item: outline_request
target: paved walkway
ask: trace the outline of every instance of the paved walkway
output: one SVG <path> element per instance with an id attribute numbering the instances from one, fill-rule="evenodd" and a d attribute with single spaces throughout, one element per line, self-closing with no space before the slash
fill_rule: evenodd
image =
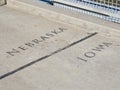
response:
<path id="1" fill-rule="evenodd" d="M 88 27 L 84 22 L 83 26 L 79 26 L 63 24 L 59 22 L 52 21 L 42 16 L 38 16 L 32 15 L 6 6 L 0 7 L 0 90 L 81 90 L 120 90 L 120 85 L 119 87 L 120 79 L 120 38 L 120 34 L 119 30 L 103 26 L 103 27 L 93 23 L 90 25 L 96 25 L 92 27 Z"/>

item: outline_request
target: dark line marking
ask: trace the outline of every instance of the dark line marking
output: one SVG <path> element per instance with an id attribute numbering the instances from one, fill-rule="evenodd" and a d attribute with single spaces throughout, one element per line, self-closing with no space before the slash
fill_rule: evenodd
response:
<path id="1" fill-rule="evenodd" d="M 68 45 L 64 47 L 53 52 L 38 59 L 29 63 L 22 66 L 14 70 L 0 76 L 0 79 L 3 79 L 18 72 L 19 71 L 20 71 L 38 62 L 48 58 L 53 55 L 58 53 L 62 51 L 75 45 L 81 42 L 90 38 L 91 37 L 95 36 L 97 33 L 96 31 L 95 33 L 93 33 L 83 38 Z"/>
<path id="2" fill-rule="evenodd" d="M 101 13 L 95 11 L 89 10 L 75 6 L 66 4 L 61 2 L 53 1 L 53 3 L 57 3 L 60 4 L 71 7 L 82 10 L 95 13 L 101 15 L 109 17 L 109 15 Z"/>

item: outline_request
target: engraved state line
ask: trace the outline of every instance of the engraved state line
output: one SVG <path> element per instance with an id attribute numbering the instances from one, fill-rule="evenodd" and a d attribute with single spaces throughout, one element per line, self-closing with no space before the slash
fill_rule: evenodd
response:
<path id="1" fill-rule="evenodd" d="M 16 73 L 30 66 L 43 60 L 49 58 L 49 57 L 54 55 L 69 48 L 77 44 L 90 38 L 98 34 L 97 32 L 91 34 L 87 36 L 86 36 L 83 38 L 68 45 L 64 47 L 53 52 L 38 59 L 29 63 L 22 66 L 16 69 L 6 73 L 0 76 L 0 80 L 1 80 Z"/>

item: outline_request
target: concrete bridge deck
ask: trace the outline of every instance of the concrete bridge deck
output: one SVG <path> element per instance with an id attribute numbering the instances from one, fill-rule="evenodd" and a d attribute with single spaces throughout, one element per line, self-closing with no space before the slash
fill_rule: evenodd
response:
<path id="1" fill-rule="evenodd" d="M 105 21 L 92 17 L 80 14 L 80 16 L 76 13 L 74 16 L 70 10 L 70 12 L 63 10 L 59 8 L 55 9 L 51 6 L 48 6 L 45 4 L 38 3 L 38 1 L 28 0 L 8 0 L 8 4 L 4 6 L 0 7 L 0 90 L 60 90 L 120 90 L 120 85 L 119 87 L 120 79 L 120 30 L 120 25 L 113 23 Z"/>

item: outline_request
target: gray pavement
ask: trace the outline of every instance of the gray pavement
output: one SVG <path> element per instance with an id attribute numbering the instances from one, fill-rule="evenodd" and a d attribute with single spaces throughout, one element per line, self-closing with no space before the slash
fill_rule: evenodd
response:
<path id="1" fill-rule="evenodd" d="M 13 8 L 10 6 L 4 6 L 0 8 L 0 69 L 0 90 L 58 90 L 120 90 L 120 85 L 119 87 L 120 79 L 120 38 L 120 32 L 118 28 L 114 28 L 100 25 L 81 20 L 82 21 L 77 21 L 76 25 L 71 24 L 67 24 L 52 20 L 47 17 L 43 17 L 42 15 L 34 15 L 27 12 L 27 13 L 21 10 Z M 72 23 L 75 19 L 71 17 Z"/>

